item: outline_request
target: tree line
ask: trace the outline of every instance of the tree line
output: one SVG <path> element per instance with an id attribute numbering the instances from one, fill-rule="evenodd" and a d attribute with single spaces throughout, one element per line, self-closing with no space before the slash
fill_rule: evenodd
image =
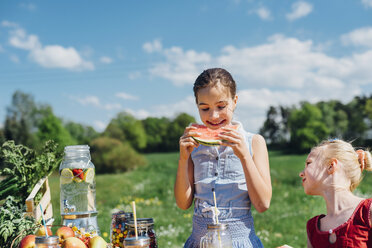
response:
<path id="1" fill-rule="evenodd" d="M 260 133 L 265 137 L 269 145 L 273 148 L 277 148 L 286 149 L 291 152 L 300 153 L 306 152 L 324 139 L 343 139 L 347 141 L 353 142 L 353 145 L 366 147 L 372 145 L 372 96 L 356 96 L 349 102 L 345 104 L 336 100 L 322 101 L 312 104 L 306 101 L 302 102 L 297 106 L 270 106 L 266 114 L 266 119 L 260 129 Z"/>
<path id="2" fill-rule="evenodd" d="M 126 171 L 147 163 L 141 154 L 144 153 L 178 151 L 178 144 L 179 138 L 183 133 L 186 126 L 196 121 L 193 117 L 185 113 L 179 113 L 176 117 L 172 119 L 164 117 L 159 118 L 155 117 L 149 117 L 140 121 L 127 112 L 119 112 L 110 122 L 104 131 L 98 133 L 93 127 L 70 121 L 65 121 L 55 115 L 50 105 L 37 103 L 32 95 L 17 90 L 13 95 L 10 105 L 6 108 L 6 117 L 2 128 L 0 128 L 0 144 L 7 140 L 14 140 L 16 144 L 21 144 L 36 150 L 40 150 L 47 140 L 53 140 L 60 145 L 58 147 L 59 152 L 63 151 L 64 147 L 68 145 L 87 144 L 91 147 L 92 160 L 95 164 L 97 173 L 112 173 Z"/>

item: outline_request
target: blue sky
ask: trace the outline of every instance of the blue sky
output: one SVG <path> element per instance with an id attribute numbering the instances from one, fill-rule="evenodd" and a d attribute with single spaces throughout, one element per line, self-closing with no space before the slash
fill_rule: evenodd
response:
<path id="1" fill-rule="evenodd" d="M 260 1 L 252 0 L 146 1 L 0 1 L 0 125 L 3 125 L 6 114 L 6 107 L 10 105 L 12 95 L 17 89 L 33 95 L 36 102 L 51 104 L 56 115 L 67 121 L 73 121 L 92 126 L 102 132 L 108 123 L 119 111 L 126 111 L 141 119 L 151 116 L 172 118 L 180 112 L 186 112 L 198 118 L 192 90 L 193 81 L 204 69 L 212 67 L 223 67 L 231 72 L 237 83 L 239 97 L 235 118 L 241 121 L 248 131 L 257 132 L 264 120 L 266 111 L 270 105 L 292 105 L 304 100 L 312 102 L 335 99 L 347 102 L 357 95 L 370 95 L 372 91 L 372 0 L 342 0 L 296 1 L 282 0 Z"/>

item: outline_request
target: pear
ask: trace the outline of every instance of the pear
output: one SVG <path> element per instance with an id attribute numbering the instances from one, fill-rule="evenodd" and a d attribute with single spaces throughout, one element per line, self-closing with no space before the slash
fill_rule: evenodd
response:
<path id="1" fill-rule="evenodd" d="M 90 239 L 88 244 L 89 248 L 106 248 L 107 246 L 107 242 L 101 237 L 99 236 L 95 236 L 91 238 Z"/>

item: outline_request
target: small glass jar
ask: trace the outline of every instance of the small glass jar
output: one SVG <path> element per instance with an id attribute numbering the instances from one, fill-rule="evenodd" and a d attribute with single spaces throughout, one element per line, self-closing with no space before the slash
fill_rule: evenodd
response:
<path id="1" fill-rule="evenodd" d="M 158 248 L 157 244 L 156 235 L 154 228 L 154 223 L 153 218 L 138 218 L 137 221 L 137 230 L 138 236 L 150 237 L 150 243 L 148 247 L 151 248 Z M 130 220 L 132 221 L 127 222 L 128 232 L 127 237 L 135 237 L 135 229 L 134 220 Z"/>
<path id="2" fill-rule="evenodd" d="M 232 240 L 230 232 L 228 230 L 228 226 L 229 225 L 220 223 L 218 224 L 208 224 L 207 227 L 207 233 L 201 238 L 200 243 L 200 248 L 232 248 Z"/>
<path id="3" fill-rule="evenodd" d="M 127 237 L 127 233 L 128 231 L 126 227 L 126 223 L 131 220 L 133 220 L 133 213 L 129 212 L 120 211 L 112 214 L 112 219 L 110 229 L 110 243 L 112 243 L 113 248 L 118 247 L 123 248 L 124 246 L 123 242 L 126 237 Z"/>
<path id="4" fill-rule="evenodd" d="M 35 248 L 60 248 L 59 243 L 59 237 L 57 236 L 38 236 L 36 237 L 35 238 Z"/>
<path id="5" fill-rule="evenodd" d="M 134 237 L 129 237 L 124 240 L 124 247 L 127 248 L 145 248 L 149 247 L 150 243 L 150 237 L 138 236 L 138 238 Z"/>

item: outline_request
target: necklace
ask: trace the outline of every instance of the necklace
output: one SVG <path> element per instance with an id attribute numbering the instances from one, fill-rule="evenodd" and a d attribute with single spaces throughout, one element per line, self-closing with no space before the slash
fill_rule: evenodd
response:
<path id="1" fill-rule="evenodd" d="M 329 241 L 332 245 L 333 244 L 336 242 L 337 238 L 336 233 L 335 234 L 331 228 L 329 231 Z"/>

